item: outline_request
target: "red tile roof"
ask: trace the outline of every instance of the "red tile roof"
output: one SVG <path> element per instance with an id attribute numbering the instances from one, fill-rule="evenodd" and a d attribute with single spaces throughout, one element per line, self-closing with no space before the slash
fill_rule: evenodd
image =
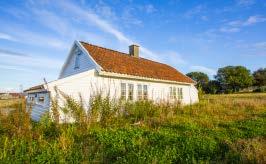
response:
<path id="1" fill-rule="evenodd" d="M 98 64 L 103 68 L 103 71 L 117 73 L 130 75 L 150 78 L 173 81 L 177 82 L 194 83 L 194 81 L 181 73 L 174 68 L 168 65 L 153 61 L 139 57 L 140 58 L 133 57 L 128 54 L 109 49 L 83 42 L 80 42 L 83 46 L 89 53 L 91 56 L 96 62 Z"/>

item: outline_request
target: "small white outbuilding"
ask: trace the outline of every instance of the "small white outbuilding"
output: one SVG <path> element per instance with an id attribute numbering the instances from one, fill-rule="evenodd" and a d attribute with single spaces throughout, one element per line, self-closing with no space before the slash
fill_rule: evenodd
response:
<path id="1" fill-rule="evenodd" d="M 112 99 L 122 99 L 132 101 L 147 99 L 159 103 L 180 101 L 183 104 L 192 104 L 198 102 L 198 92 L 195 86 L 195 82 L 191 79 L 178 71 L 174 68 L 168 65 L 139 57 L 139 47 L 136 45 L 129 46 L 129 53 L 124 53 L 83 42 L 79 41 L 75 41 L 62 68 L 58 79 L 49 83 L 32 87 L 26 90 L 27 96 L 27 104 L 32 104 L 32 119 L 38 121 L 43 113 L 51 110 L 51 100 L 54 99 L 58 100 L 59 105 L 63 105 L 64 102 L 58 94 L 58 90 L 59 90 L 75 99 L 79 101 L 82 96 L 84 106 L 89 106 L 90 97 L 100 94 L 103 96 L 108 96 Z M 60 119 L 65 120 L 65 116 L 61 112 Z"/>

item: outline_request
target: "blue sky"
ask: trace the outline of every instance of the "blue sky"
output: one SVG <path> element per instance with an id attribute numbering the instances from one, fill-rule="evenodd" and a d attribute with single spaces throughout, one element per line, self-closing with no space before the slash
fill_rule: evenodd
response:
<path id="1" fill-rule="evenodd" d="M 88 1 L 82 0 L 78 1 L 26 0 L 1 0 L 0 6 L 0 91 L 19 90 L 20 85 L 26 88 L 43 82 L 43 77 L 50 81 L 56 79 L 74 40 L 81 40 L 121 51 L 128 52 L 128 45 L 135 43 L 139 44 L 141 48 L 141 56 L 169 64 L 184 73 L 195 71 L 201 71 L 206 73 L 212 78 L 218 68 L 230 65 L 242 65 L 253 71 L 262 67 L 266 67 L 266 0 L 224 0 L 198 1 L 190 0 L 148 1 L 122 0 L 100 1 L 92 0 Z"/>

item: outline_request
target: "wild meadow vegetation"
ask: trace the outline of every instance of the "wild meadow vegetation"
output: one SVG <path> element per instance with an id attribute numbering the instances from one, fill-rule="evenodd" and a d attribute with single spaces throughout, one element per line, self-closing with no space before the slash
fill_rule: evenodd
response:
<path id="1" fill-rule="evenodd" d="M 17 109 L 8 114 L 0 114 L 0 163 L 78 163 L 188 163 L 266 163 L 266 94 L 241 94 L 219 95 L 202 95 L 200 103 L 190 106 L 171 105 L 167 104 L 156 104 L 146 101 L 131 103 L 114 102 L 107 98 L 95 97 L 91 102 L 91 110 L 87 114 L 79 103 L 68 97 L 66 105 L 62 110 L 71 115 L 76 119 L 76 123 L 72 124 L 58 124 L 58 106 L 54 101 L 53 106 L 53 122 L 48 116 L 44 116 L 40 122 L 32 122 L 29 116 L 31 114 L 25 110 L 25 102 L 22 100 L 12 104 L 7 108 L 11 107 Z"/>

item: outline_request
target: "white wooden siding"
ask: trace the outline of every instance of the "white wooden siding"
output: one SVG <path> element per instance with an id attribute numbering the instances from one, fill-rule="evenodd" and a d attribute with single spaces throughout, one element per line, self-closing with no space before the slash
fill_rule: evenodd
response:
<path id="1" fill-rule="evenodd" d="M 127 79 L 109 77 L 105 77 L 99 76 L 96 70 L 94 69 L 88 71 L 77 74 L 55 81 L 48 84 L 48 89 L 51 93 L 51 97 L 56 98 L 57 96 L 59 105 L 63 106 L 65 102 L 63 98 L 56 93 L 55 87 L 59 90 L 70 96 L 80 102 L 80 98 L 81 96 L 84 107 L 89 107 L 89 102 L 91 97 L 100 94 L 103 96 L 108 96 L 112 99 L 119 99 L 121 95 L 121 83 L 126 83 L 127 91 L 128 89 L 128 84 L 134 84 L 134 90 L 133 94 L 134 100 L 137 100 L 137 85 L 139 84 L 148 86 L 148 99 L 152 100 L 158 103 L 171 101 L 170 98 L 170 88 L 171 86 L 183 89 L 183 95 L 182 104 L 188 104 L 198 102 L 198 97 L 197 90 L 194 85 L 190 84 L 171 84 L 159 82 L 153 82 L 141 80 Z M 60 117 L 61 121 L 64 120 L 69 120 L 69 118 L 65 116 L 61 112 Z M 128 97 L 128 91 L 126 96 Z"/>
<path id="2" fill-rule="evenodd" d="M 94 62 L 90 59 L 88 55 L 81 50 L 77 45 L 74 45 L 74 47 L 70 53 L 69 59 L 68 60 L 64 68 L 63 69 L 59 78 L 62 78 L 79 73 L 92 69 L 96 67 Z M 75 52 L 78 48 L 81 53 L 79 60 L 80 61 L 79 66 L 79 68 L 75 68 L 75 62 L 76 56 Z"/>

